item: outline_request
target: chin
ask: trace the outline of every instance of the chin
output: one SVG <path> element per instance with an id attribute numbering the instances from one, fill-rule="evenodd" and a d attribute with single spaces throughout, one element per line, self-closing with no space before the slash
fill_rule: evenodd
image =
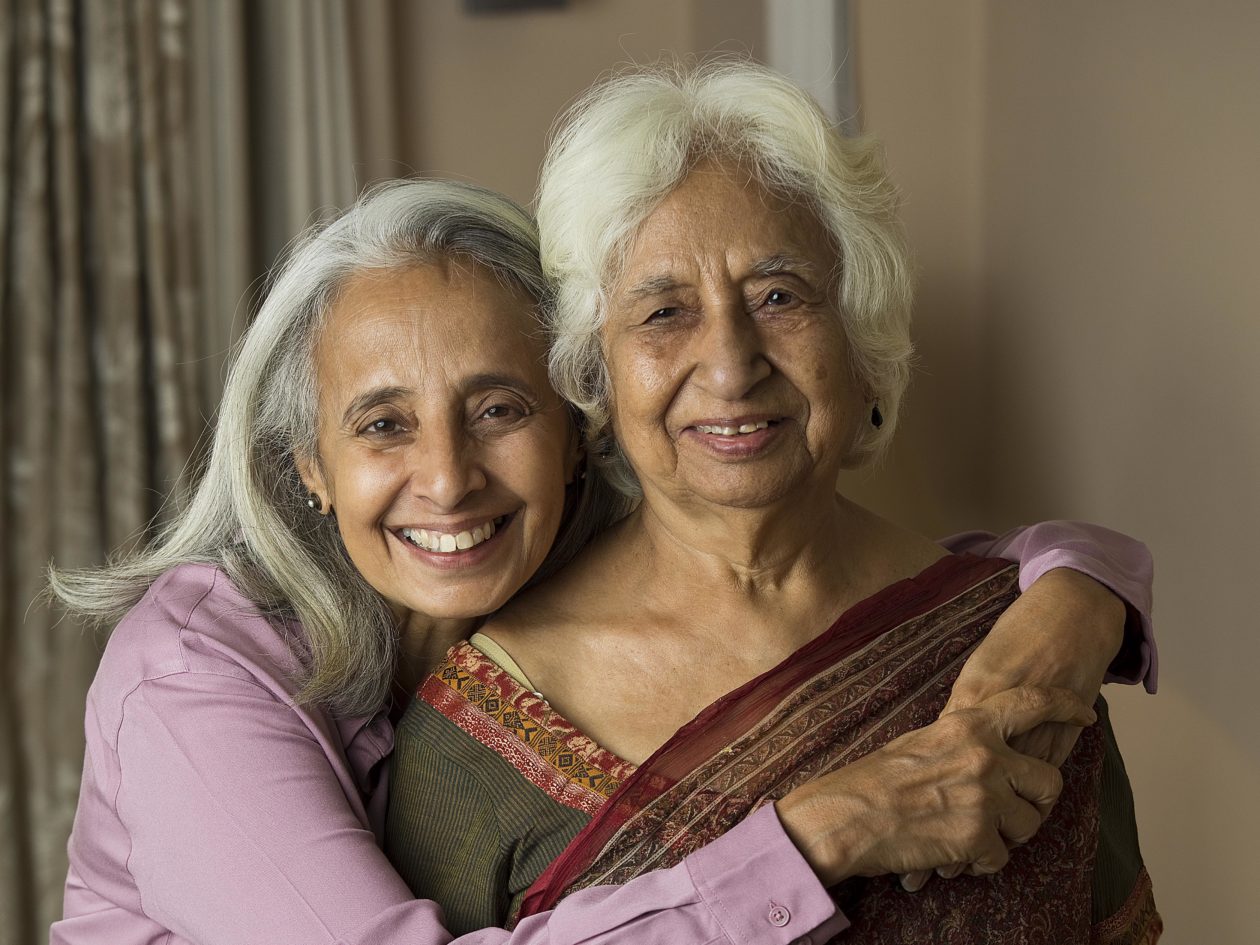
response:
<path id="1" fill-rule="evenodd" d="M 757 476 L 756 481 L 741 481 L 737 479 L 727 482 L 711 479 L 692 491 L 702 499 L 713 504 L 732 508 L 751 509 L 768 507 L 789 498 L 800 489 L 794 477 L 773 478 Z"/>

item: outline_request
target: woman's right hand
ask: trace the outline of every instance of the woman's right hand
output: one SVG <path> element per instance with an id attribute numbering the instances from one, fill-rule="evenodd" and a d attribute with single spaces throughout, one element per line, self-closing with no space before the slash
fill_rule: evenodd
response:
<path id="1" fill-rule="evenodd" d="M 1064 689 L 1021 687 L 996 694 L 973 707 L 953 712 L 924 728 L 907 733 L 853 764 L 802 786 L 775 804 L 783 827 L 827 886 L 850 877 L 910 872 L 969 862 L 974 872 L 991 873 L 1000 870 L 1009 859 L 1008 846 L 1031 840 L 1062 791 L 1062 779 L 1057 767 L 1014 751 L 1006 742 L 1048 721 L 1084 726 L 1093 724 L 1096 714 L 1073 693 Z"/>

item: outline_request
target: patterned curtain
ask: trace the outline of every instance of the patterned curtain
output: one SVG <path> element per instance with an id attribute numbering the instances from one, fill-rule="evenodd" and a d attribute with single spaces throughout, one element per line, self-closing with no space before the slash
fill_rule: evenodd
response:
<path id="1" fill-rule="evenodd" d="M 374 125 L 364 128 L 353 107 L 353 90 L 386 65 L 395 0 L 350 4 L 342 0 L 0 0 L 0 836 L 0 945 L 46 943 L 48 925 L 61 914 L 65 853 L 82 769 L 84 697 L 105 640 L 40 602 L 46 564 L 87 567 L 143 541 L 189 489 L 197 443 L 218 398 L 224 356 L 248 318 L 247 294 L 286 241 L 320 210 L 347 204 L 356 193 L 355 166 L 390 166 L 395 103 L 373 96 Z M 387 88 L 384 71 L 370 85 Z"/>
<path id="2" fill-rule="evenodd" d="M 0 847 L 0 943 L 46 941 L 46 923 L 59 913 L 68 834 L 79 782 L 84 696 L 99 647 L 75 620 L 61 619 L 38 601 L 48 560 L 73 567 L 100 562 L 108 549 L 125 549 L 144 537 L 166 494 L 187 484 L 187 465 L 207 407 L 199 398 L 198 282 L 188 119 L 187 0 L 136 0 L 114 3 L 61 0 L 8 0 L 0 23 L 0 312 L 0 674 L 0 829 L 6 840 Z"/>

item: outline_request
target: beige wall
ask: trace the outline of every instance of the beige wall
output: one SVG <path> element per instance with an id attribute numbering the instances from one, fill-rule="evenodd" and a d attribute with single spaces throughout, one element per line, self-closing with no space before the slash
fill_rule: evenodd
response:
<path id="1" fill-rule="evenodd" d="M 1143 537 L 1155 552 L 1162 670 L 1159 697 L 1114 688 L 1108 691 L 1138 800 L 1143 846 L 1169 928 L 1167 943 L 1260 941 L 1260 921 L 1252 904 L 1260 842 L 1260 749 L 1255 674 L 1260 667 L 1260 624 L 1249 586 L 1260 524 L 1260 280 L 1255 259 L 1260 239 L 1260 9 L 1251 3 L 1127 2 L 867 2 L 858 3 L 859 67 L 867 127 L 883 135 L 908 200 L 906 218 L 924 269 L 917 335 L 924 360 L 903 442 L 874 497 L 928 527 L 959 520 L 910 489 L 944 469 L 945 501 L 961 497 L 969 519 L 1001 526 L 1048 516 L 1089 518 Z"/>
<path id="2" fill-rule="evenodd" d="M 724 48 L 747 50 L 760 44 L 762 33 L 760 0 L 573 0 L 565 8 L 524 13 L 469 15 L 458 0 L 428 0 L 400 5 L 402 26 L 394 55 L 406 105 L 414 120 L 406 124 L 402 149 L 424 173 L 470 179 L 525 202 L 531 199 L 544 149 L 545 133 L 561 110 L 600 75 L 625 61 L 651 62 L 666 54 L 686 54 L 724 44 Z"/>

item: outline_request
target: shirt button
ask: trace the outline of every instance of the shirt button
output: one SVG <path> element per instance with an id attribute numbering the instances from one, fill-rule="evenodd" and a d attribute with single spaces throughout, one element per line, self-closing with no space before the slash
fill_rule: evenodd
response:
<path id="1" fill-rule="evenodd" d="M 767 915 L 768 920 L 774 927 L 784 927 L 789 923 L 791 916 L 789 911 L 786 907 L 772 903 Z"/>

